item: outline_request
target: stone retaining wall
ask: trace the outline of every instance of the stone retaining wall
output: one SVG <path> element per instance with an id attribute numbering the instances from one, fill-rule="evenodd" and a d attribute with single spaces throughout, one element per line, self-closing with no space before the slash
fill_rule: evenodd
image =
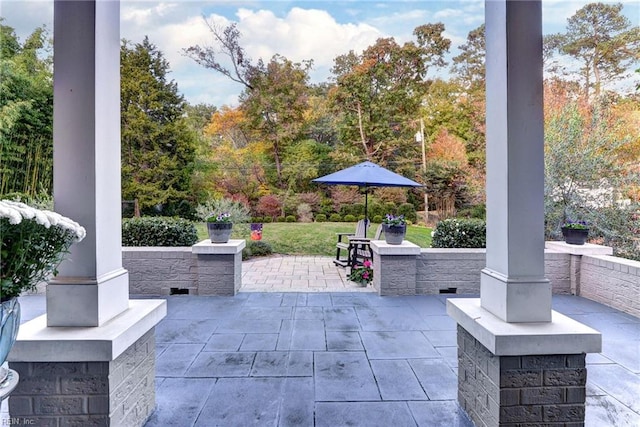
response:
<path id="1" fill-rule="evenodd" d="M 427 248 L 422 250 L 417 260 L 416 294 L 433 294 L 449 292 L 463 294 L 480 294 L 480 273 L 486 264 L 486 249 L 455 249 Z M 546 277 L 551 281 L 554 294 L 571 294 L 570 254 L 549 250 L 545 250 L 545 269 Z"/>
<path id="2" fill-rule="evenodd" d="M 582 256 L 580 271 L 580 280 L 579 295 L 640 318 L 640 262 L 611 256 Z"/>
<path id="3" fill-rule="evenodd" d="M 129 271 L 129 282 L 130 294 L 161 295 L 170 295 L 172 290 L 182 290 L 191 294 L 197 294 L 198 278 L 197 257 L 193 255 L 191 247 L 124 247 L 122 251 L 123 260 L 123 267 Z"/>

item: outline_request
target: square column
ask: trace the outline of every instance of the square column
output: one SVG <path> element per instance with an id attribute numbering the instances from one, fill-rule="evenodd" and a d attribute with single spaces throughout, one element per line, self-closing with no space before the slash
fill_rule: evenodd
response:
<path id="1" fill-rule="evenodd" d="M 54 7 L 54 198 L 56 211 L 75 220 L 85 227 L 87 234 L 83 241 L 72 246 L 69 258 L 60 265 L 58 276 L 49 282 L 47 290 L 47 326 L 100 326 L 128 308 L 128 272 L 122 268 L 121 242 L 120 100 L 120 40 L 119 31 L 120 9 L 118 1 L 65 1 L 55 0 Z"/>
<path id="2" fill-rule="evenodd" d="M 392 245 L 387 243 L 383 240 L 373 240 L 370 244 L 373 255 L 372 267 L 374 272 L 372 284 L 380 296 L 399 295 L 416 295 L 417 259 L 421 252 L 420 247 L 408 241 L 404 240 L 402 244 L 398 245 Z"/>
<path id="3" fill-rule="evenodd" d="M 551 286 L 544 273 L 544 166 L 542 30 L 541 1 L 514 1 L 496 0 L 485 2 L 486 42 L 486 74 L 487 206 L 487 262 L 481 276 L 481 299 L 483 307 L 506 322 L 538 322 L 551 320 Z"/>
<path id="4" fill-rule="evenodd" d="M 198 295 L 234 296 L 241 287 L 242 271 L 242 251 L 246 244 L 246 240 L 230 240 L 226 243 L 212 243 L 208 238 L 192 246 L 192 253 L 197 256 L 198 286 Z"/>

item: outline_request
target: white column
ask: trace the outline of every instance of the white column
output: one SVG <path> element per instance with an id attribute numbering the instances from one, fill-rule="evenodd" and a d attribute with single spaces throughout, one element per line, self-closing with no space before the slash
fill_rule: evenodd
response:
<path id="1" fill-rule="evenodd" d="M 542 28 L 541 1 L 521 1 L 491 0 L 485 2 L 486 42 L 486 78 L 487 200 L 487 263 L 481 277 L 481 306 L 506 322 L 551 322 L 551 286 L 544 274 L 544 166 Z"/>
<path id="2" fill-rule="evenodd" d="M 128 308 L 128 272 L 122 268 L 121 242 L 120 108 L 120 69 L 119 2 L 87 0 L 77 1 L 64 1 L 56 0 L 54 4 L 54 194 L 55 210 L 77 221 L 87 229 L 87 237 L 81 242 L 73 246 L 68 260 L 61 264 L 58 275 L 47 287 L 47 325 L 52 326 L 99 326 Z"/>

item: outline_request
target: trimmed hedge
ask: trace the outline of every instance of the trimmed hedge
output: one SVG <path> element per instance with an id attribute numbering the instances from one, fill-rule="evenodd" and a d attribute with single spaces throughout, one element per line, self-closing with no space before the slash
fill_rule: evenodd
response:
<path id="1" fill-rule="evenodd" d="M 340 214 L 334 213 L 335 214 L 331 214 L 329 218 L 329 221 L 334 222 L 341 222 L 342 220 L 342 218 Z"/>
<path id="2" fill-rule="evenodd" d="M 344 216 L 343 221 L 346 222 L 356 222 L 356 217 L 354 215 L 348 214 Z"/>
<path id="3" fill-rule="evenodd" d="M 317 214 L 315 217 L 315 221 L 318 222 L 326 222 L 327 220 L 327 216 L 324 214 Z"/>
<path id="4" fill-rule="evenodd" d="M 122 246 L 163 246 L 168 247 L 191 246 L 198 241 L 197 230 L 193 223 L 187 220 L 175 217 L 142 217 L 138 218 L 124 218 L 122 221 Z"/>
<path id="5" fill-rule="evenodd" d="M 289 215 L 285 217 L 285 222 L 290 223 L 296 222 L 296 217 L 293 215 Z"/>
<path id="6" fill-rule="evenodd" d="M 486 248 L 486 222 L 480 219 L 453 218 L 438 222 L 433 233 L 432 247 L 437 248 Z"/>

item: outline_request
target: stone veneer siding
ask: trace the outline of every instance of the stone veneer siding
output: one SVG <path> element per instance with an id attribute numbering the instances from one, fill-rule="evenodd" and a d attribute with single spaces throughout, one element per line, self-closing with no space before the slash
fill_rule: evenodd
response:
<path id="1" fill-rule="evenodd" d="M 580 266 L 580 289 L 579 294 L 584 297 L 593 300 L 640 318 L 640 262 L 611 256 L 591 256 L 583 255 Z"/>
<path id="2" fill-rule="evenodd" d="M 585 354 L 550 355 L 500 356 L 494 355 L 458 324 L 458 401 L 477 427 L 554 426 L 578 427 L 584 425 L 586 386 Z"/>
<path id="3" fill-rule="evenodd" d="M 380 254 L 374 252 L 373 257 L 373 280 L 372 285 L 378 291 L 380 296 L 405 295 L 416 295 L 416 270 L 417 264 L 415 255 L 410 255 L 388 256 L 381 257 Z M 385 270 L 384 275 L 381 271 L 381 258 L 384 258 L 384 266 Z"/>
<path id="4" fill-rule="evenodd" d="M 80 426 L 84 427 L 97 426 L 127 427 L 142 426 L 155 408 L 155 329 L 154 327 L 113 361 L 95 362 L 10 362 L 10 367 L 18 372 L 21 380 L 9 399 L 9 412 L 12 418 L 24 420 L 34 426 Z"/>
<path id="5" fill-rule="evenodd" d="M 122 252 L 123 266 L 129 272 L 130 294 L 161 295 L 171 295 L 171 289 L 187 289 L 189 294 L 197 294 L 198 282 L 198 273 L 197 258 L 192 253 L 192 247 L 124 247 Z"/>
<path id="6" fill-rule="evenodd" d="M 234 296 L 240 287 L 241 283 L 242 260 L 240 256 L 225 254 L 219 255 L 197 255 L 198 273 L 198 295 L 207 295 Z"/>
<path id="7" fill-rule="evenodd" d="M 422 250 L 417 259 L 416 294 L 436 294 L 454 287 L 457 294 L 480 294 L 480 272 L 486 265 L 486 249 L 452 249 L 428 248 Z M 545 276 L 552 282 L 552 293 L 557 294 L 571 294 L 571 283 L 570 266 L 571 258 L 569 254 L 545 250 Z"/>

